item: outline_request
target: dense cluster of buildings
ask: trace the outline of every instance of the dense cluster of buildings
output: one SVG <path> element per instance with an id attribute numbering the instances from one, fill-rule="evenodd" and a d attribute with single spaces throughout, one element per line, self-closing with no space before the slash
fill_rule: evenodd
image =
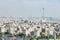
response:
<path id="1" fill-rule="evenodd" d="M 56 35 L 60 35 L 60 25 L 59 21 L 56 20 L 51 18 L 50 19 L 48 18 L 43 19 L 41 18 L 33 18 L 35 17 L 31 18 L 20 18 L 22 17 L 18 18 L 16 18 L 10 17 L 12 18 L 8 17 L 9 18 L 5 17 L 2 17 L 4 18 L 0 18 L 0 32 L 4 32 L 2 33 L 8 32 L 12 34 L 16 34 L 21 33 L 25 34 L 27 36 L 35 36 L 33 35 L 37 36 L 41 36 L 39 35 L 44 34 L 45 36 L 50 35 L 54 35 L 54 31 L 55 32 L 58 34 Z"/>

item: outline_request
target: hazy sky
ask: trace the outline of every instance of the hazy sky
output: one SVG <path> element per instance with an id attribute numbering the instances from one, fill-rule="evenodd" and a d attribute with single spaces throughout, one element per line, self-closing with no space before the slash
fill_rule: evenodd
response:
<path id="1" fill-rule="evenodd" d="M 30 16 L 37 17 L 41 17 L 42 15 L 42 8 L 45 8 L 44 14 L 45 13 L 44 15 L 47 17 L 60 17 L 60 0 L 0 0 L 0 16 L 17 16 L 30 17 Z"/>

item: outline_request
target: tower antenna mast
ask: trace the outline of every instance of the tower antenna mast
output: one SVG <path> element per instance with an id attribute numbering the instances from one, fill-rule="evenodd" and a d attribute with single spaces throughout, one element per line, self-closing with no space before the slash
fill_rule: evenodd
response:
<path id="1" fill-rule="evenodd" d="M 44 21 L 44 8 L 42 8 L 43 12 L 43 16 L 42 17 Z"/>

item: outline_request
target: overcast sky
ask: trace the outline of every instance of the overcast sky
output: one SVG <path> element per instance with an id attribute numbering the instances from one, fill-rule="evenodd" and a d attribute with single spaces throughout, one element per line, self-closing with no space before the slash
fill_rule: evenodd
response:
<path id="1" fill-rule="evenodd" d="M 42 8 L 45 8 L 44 11 L 45 9 L 44 14 L 46 17 L 60 17 L 60 0 L 0 0 L 0 16 L 16 16 L 29 17 L 31 16 L 36 17 L 41 17 L 42 15 L 42 11 L 43 13 Z"/>

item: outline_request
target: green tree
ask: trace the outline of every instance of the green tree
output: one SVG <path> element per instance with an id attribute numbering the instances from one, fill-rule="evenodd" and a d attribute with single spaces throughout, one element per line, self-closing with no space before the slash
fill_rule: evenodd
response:
<path id="1" fill-rule="evenodd" d="M 30 40 L 33 40 L 35 38 L 31 37 Z"/>

